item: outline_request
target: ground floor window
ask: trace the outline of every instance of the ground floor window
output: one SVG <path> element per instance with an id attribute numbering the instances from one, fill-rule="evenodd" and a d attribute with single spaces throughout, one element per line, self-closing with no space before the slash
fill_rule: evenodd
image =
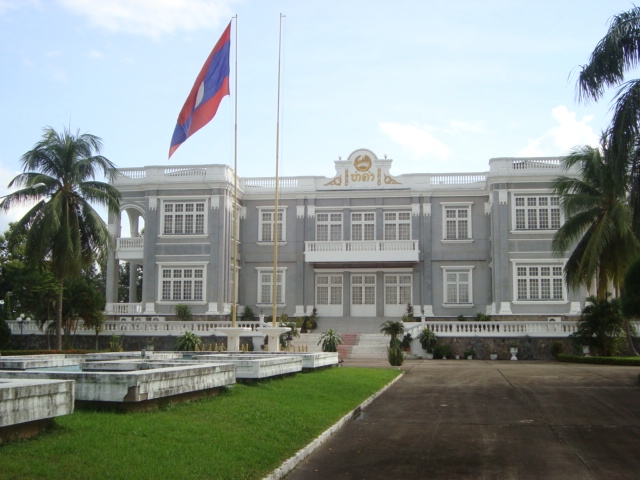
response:
<path id="1" fill-rule="evenodd" d="M 443 267 L 444 305 L 457 305 L 464 304 L 469 305 L 473 303 L 472 286 L 472 267 Z"/>
<path id="2" fill-rule="evenodd" d="M 204 301 L 204 266 L 195 266 L 191 267 L 179 266 L 161 266 L 161 301 Z"/>
<path id="3" fill-rule="evenodd" d="M 316 305 L 342 305 L 342 291 L 343 279 L 341 274 L 335 274 L 331 275 L 316 275 Z"/>
<path id="4" fill-rule="evenodd" d="M 385 275 L 385 304 L 390 305 L 406 305 L 412 303 L 412 275 L 408 274 L 401 274 L 395 275 Z"/>
<path id="5" fill-rule="evenodd" d="M 565 299 L 564 290 L 565 292 L 562 266 L 544 265 L 516 265 L 515 269 L 516 275 L 516 299 L 522 301 L 561 301 Z"/>
<path id="6" fill-rule="evenodd" d="M 351 302 L 354 305 L 375 305 L 376 302 L 375 297 L 375 274 L 371 275 L 364 275 L 358 274 L 351 276 L 351 287 L 352 291 Z"/>
<path id="7" fill-rule="evenodd" d="M 273 302 L 272 298 L 273 290 L 273 269 L 258 269 L 258 304 L 272 304 Z M 278 269 L 276 277 L 276 304 L 285 305 L 285 269 Z"/>

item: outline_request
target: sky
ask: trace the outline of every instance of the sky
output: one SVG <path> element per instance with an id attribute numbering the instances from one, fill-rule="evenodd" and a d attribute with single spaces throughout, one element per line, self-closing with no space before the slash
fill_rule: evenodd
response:
<path id="1" fill-rule="evenodd" d="M 599 103 L 578 103 L 575 84 L 580 69 L 607 30 L 611 16 L 634 7 L 630 1 L 614 0 L 439 0 L 0 0 L 0 196 L 10 192 L 5 186 L 22 170 L 20 159 L 41 137 L 44 127 L 98 135 L 104 142 L 103 154 L 120 168 L 234 163 L 234 100 L 238 103 L 238 174 L 247 177 L 271 177 L 275 175 L 280 13 L 283 14 L 280 96 L 280 176 L 314 175 L 333 177 L 335 161 L 362 147 L 394 160 L 390 173 L 434 172 L 487 172 L 490 158 L 520 156 L 560 156 L 576 145 L 595 144 L 609 121 L 613 89 Z M 187 140 L 168 161 L 168 149 L 178 114 L 206 58 L 232 17 L 238 15 L 232 26 L 231 96 L 223 99 L 215 119 Z M 0 231 L 25 211 L 17 208 L 0 216 Z"/>

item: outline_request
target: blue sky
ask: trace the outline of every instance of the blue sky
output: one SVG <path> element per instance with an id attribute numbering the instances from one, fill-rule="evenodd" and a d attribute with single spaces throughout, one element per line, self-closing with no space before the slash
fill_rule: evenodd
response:
<path id="1" fill-rule="evenodd" d="M 609 119 L 612 91 L 598 104 L 577 104 L 575 89 L 577 73 L 606 31 L 610 17 L 633 6 L 630 1 L 612 0 L 465 1 L 289 0 L 0 0 L 0 54 L 2 86 L 0 93 L 0 196 L 8 191 L 4 187 L 20 170 L 19 158 L 38 141 L 45 125 L 100 135 L 105 145 L 103 153 L 120 168 L 154 165 L 233 164 L 233 97 L 225 97 L 215 119 L 184 143 L 168 162 L 167 153 L 177 115 L 204 61 L 232 16 L 238 14 L 238 155 L 240 176 L 273 176 L 275 167 L 277 75 L 279 13 L 284 13 L 283 38 L 280 175 L 333 175 L 333 161 L 363 147 L 394 159 L 391 173 L 486 171 L 490 158 L 509 156 L 550 156 L 566 154 L 576 144 L 595 143 Z M 0 228 L 21 213 L 17 211 L 0 217 Z M 234 71 L 235 47 L 232 43 L 232 76 Z"/>

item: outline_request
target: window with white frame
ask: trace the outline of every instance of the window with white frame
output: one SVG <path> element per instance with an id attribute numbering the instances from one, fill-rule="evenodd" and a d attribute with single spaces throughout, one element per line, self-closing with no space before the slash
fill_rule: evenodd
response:
<path id="1" fill-rule="evenodd" d="M 561 217 L 560 201 L 558 196 L 540 195 L 514 195 L 514 222 L 515 230 L 556 230 L 560 228 L 562 222 Z"/>
<path id="2" fill-rule="evenodd" d="M 342 241 L 342 213 L 316 213 L 316 241 Z"/>
<path id="3" fill-rule="evenodd" d="M 449 204 L 443 204 L 443 240 L 468 240 L 472 238 L 471 203 L 451 203 Z"/>
<path id="4" fill-rule="evenodd" d="M 184 302 L 193 301 L 197 302 L 204 301 L 205 281 L 205 268 L 202 264 L 197 266 L 160 266 L 161 274 L 161 293 L 160 297 L 162 301 L 174 302 Z"/>
<path id="5" fill-rule="evenodd" d="M 351 301 L 352 305 L 375 305 L 375 283 L 376 285 L 375 275 L 351 275 Z"/>
<path id="6" fill-rule="evenodd" d="M 343 278 L 341 274 L 326 274 L 316 276 L 316 305 L 342 305 Z"/>
<path id="7" fill-rule="evenodd" d="M 444 301 L 444 305 L 469 305 L 473 304 L 472 280 L 472 267 L 445 267 L 443 271 Z"/>
<path id="8" fill-rule="evenodd" d="M 272 304 L 273 284 L 273 268 L 269 269 L 258 269 L 258 304 Z M 284 291 L 285 281 L 285 269 L 278 269 L 276 279 L 276 303 L 283 306 L 285 303 Z"/>
<path id="9" fill-rule="evenodd" d="M 519 264 L 515 266 L 516 286 L 516 301 L 565 301 L 565 291 L 563 271 L 563 267 L 559 265 L 546 265 L 542 264 L 530 265 L 525 265 Z"/>
<path id="10" fill-rule="evenodd" d="M 205 234 L 206 216 L 205 201 L 196 201 L 174 202 L 165 201 L 163 204 L 163 225 L 162 229 L 163 235 L 194 235 Z"/>
<path id="11" fill-rule="evenodd" d="M 412 274 L 395 274 L 393 275 L 385 275 L 385 305 L 406 305 L 412 303 Z"/>
<path id="12" fill-rule="evenodd" d="M 274 208 L 269 209 L 259 209 L 259 242 L 273 242 L 274 240 L 273 232 L 274 222 Z M 282 242 L 286 241 L 285 235 L 286 229 L 286 223 L 285 210 L 278 208 L 278 218 L 277 227 L 278 241 Z"/>
<path id="13" fill-rule="evenodd" d="M 375 212 L 355 212 L 351 214 L 351 240 L 356 241 L 368 241 L 375 240 Z"/>
<path id="14" fill-rule="evenodd" d="M 411 240 L 411 212 L 384 212 L 384 240 Z"/>

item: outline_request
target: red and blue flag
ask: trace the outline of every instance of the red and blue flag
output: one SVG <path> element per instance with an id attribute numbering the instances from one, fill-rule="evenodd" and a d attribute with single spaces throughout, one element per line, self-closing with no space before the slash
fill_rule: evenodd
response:
<path id="1" fill-rule="evenodd" d="M 229 94 L 229 79 L 230 69 L 229 65 L 230 45 L 230 35 L 231 21 L 209 56 L 201 70 L 179 114 L 174 132 L 171 141 L 169 153 L 169 158 L 184 141 L 208 123 L 215 115 L 223 97 Z"/>

